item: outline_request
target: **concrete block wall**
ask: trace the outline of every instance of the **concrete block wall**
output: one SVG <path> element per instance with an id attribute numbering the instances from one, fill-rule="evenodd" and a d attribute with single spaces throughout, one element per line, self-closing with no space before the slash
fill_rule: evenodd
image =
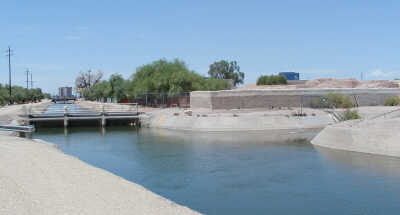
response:
<path id="1" fill-rule="evenodd" d="M 299 107 L 302 103 L 304 107 L 310 107 L 312 98 L 320 98 L 327 94 L 334 93 L 345 94 L 357 99 L 358 104 L 361 106 L 366 106 L 383 105 L 386 98 L 400 95 L 400 89 L 395 88 L 381 89 L 356 89 L 353 88 L 349 89 L 281 89 L 259 90 L 237 90 L 215 91 L 195 91 L 191 93 L 191 97 L 190 99 L 192 108 L 223 109 L 243 109 L 260 108 L 283 107 Z"/>

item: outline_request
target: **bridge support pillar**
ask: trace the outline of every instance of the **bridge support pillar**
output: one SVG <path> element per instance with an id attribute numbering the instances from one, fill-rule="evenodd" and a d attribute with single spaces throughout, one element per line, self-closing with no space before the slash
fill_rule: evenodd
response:
<path id="1" fill-rule="evenodd" d="M 64 116 L 64 126 L 65 128 L 68 127 L 68 117 L 66 116 Z"/>
<path id="2" fill-rule="evenodd" d="M 104 127 L 106 126 L 106 119 L 104 115 L 103 115 L 101 119 L 101 126 Z"/>
<path id="3" fill-rule="evenodd" d="M 64 106 L 64 126 L 65 128 L 68 127 L 68 106 Z"/>

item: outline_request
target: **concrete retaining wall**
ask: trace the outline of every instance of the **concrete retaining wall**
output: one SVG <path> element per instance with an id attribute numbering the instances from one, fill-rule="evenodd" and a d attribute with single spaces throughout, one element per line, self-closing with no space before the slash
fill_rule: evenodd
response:
<path id="1" fill-rule="evenodd" d="M 400 133 L 398 132 L 400 128 L 400 119 L 392 119 L 388 120 L 369 120 L 359 123 L 356 121 L 351 121 L 335 125 L 328 126 L 312 140 L 312 144 L 325 147 L 342 150 L 359 152 L 383 155 L 400 157 Z"/>
<path id="2" fill-rule="evenodd" d="M 191 107 L 194 108 L 221 109 L 246 109 L 257 108 L 286 107 L 299 107 L 302 103 L 304 107 L 310 107 L 313 98 L 320 98 L 325 95 L 331 93 L 336 93 L 350 95 L 353 99 L 357 98 L 357 103 L 361 106 L 368 106 L 383 105 L 386 98 L 392 97 L 400 95 L 400 89 L 396 88 L 380 89 L 353 89 L 280 89 L 258 90 L 238 90 L 216 91 L 196 91 L 191 93 Z"/>

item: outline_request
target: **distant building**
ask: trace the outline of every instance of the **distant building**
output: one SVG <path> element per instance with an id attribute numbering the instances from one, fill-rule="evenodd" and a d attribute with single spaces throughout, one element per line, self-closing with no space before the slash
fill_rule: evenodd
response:
<path id="1" fill-rule="evenodd" d="M 61 87 L 59 88 L 59 92 L 58 96 L 61 98 L 69 98 L 73 97 L 72 92 L 72 87 Z"/>
<path id="2" fill-rule="evenodd" d="M 300 80 L 300 74 L 295 72 L 282 72 L 278 74 L 284 76 L 286 76 L 284 77 L 288 80 Z"/>

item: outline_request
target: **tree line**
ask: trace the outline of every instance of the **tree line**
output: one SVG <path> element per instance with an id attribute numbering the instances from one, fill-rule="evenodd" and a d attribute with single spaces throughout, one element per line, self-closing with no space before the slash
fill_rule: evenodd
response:
<path id="1" fill-rule="evenodd" d="M 244 75 L 236 61 L 229 62 L 224 60 L 211 64 L 208 73 L 208 77 L 204 77 L 194 71 L 189 69 L 185 62 L 177 59 L 170 61 L 162 59 L 137 68 L 135 73 L 131 75 L 128 79 L 124 79 L 121 74 L 113 74 L 107 80 L 103 80 L 103 74 L 101 71 L 95 72 L 91 71 L 83 72 L 76 78 L 75 83 L 76 90 L 86 99 L 93 100 L 104 98 L 114 98 L 120 101 L 124 99 L 134 98 L 146 94 L 166 94 L 172 96 L 180 93 L 200 90 L 204 91 L 225 90 L 230 89 L 235 86 L 243 83 Z"/>
<path id="2" fill-rule="evenodd" d="M 0 83 L 0 105 L 10 104 L 18 103 L 18 104 L 30 102 L 37 102 L 45 98 L 51 98 L 50 94 L 46 93 L 43 93 L 41 89 L 39 88 L 35 88 L 29 89 L 19 86 L 12 86 L 11 89 L 12 93 L 10 98 L 9 90 L 9 86 L 7 85 L 1 85 Z"/>

